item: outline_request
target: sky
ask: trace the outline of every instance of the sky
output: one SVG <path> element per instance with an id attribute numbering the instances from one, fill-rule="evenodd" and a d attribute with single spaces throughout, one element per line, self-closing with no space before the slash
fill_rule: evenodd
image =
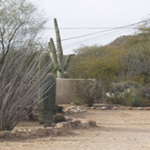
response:
<path id="1" fill-rule="evenodd" d="M 58 26 L 59 26 L 62 43 L 63 49 L 64 54 L 70 54 L 74 53 L 74 50 L 80 48 L 78 47 L 87 46 L 97 45 L 99 46 L 108 44 L 120 36 L 127 35 L 135 33 L 135 28 L 138 25 L 130 26 L 127 28 L 117 28 L 121 27 L 139 22 L 150 18 L 150 0 L 28 0 L 37 5 L 38 8 L 44 12 L 45 16 L 51 18 L 47 24 L 47 29 L 42 36 L 43 42 L 48 42 L 50 38 L 53 38 L 55 42 L 55 35 L 53 19 L 57 17 Z"/>

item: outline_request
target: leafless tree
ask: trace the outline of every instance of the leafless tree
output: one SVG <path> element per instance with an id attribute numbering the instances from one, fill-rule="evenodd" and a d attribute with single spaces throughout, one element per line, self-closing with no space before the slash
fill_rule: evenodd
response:
<path id="1" fill-rule="evenodd" d="M 129 50 L 126 54 L 121 56 L 120 63 L 120 80 L 122 80 L 122 81 L 126 79 L 128 79 L 133 76 L 136 76 L 143 73 L 148 74 L 150 74 L 150 45 L 146 43 L 146 44 L 141 45 L 139 44 L 135 47 L 134 48 Z"/>
<path id="2" fill-rule="evenodd" d="M 99 100 L 102 99 L 103 94 L 104 90 L 102 85 L 102 81 L 97 79 L 78 79 L 80 80 L 76 79 L 78 80 L 74 80 L 73 79 L 72 84 L 74 88 L 76 97 L 80 99 L 78 100 L 82 100 L 80 101 L 82 102 L 88 105 L 88 106 L 92 106 L 95 100 Z"/>

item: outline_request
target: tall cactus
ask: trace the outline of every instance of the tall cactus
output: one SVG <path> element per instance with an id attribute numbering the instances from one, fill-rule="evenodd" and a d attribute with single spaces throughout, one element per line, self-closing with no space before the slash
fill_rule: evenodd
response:
<path id="1" fill-rule="evenodd" d="M 56 92 L 56 80 L 55 76 L 51 73 L 47 74 L 47 76 L 44 81 L 44 84 L 48 84 L 47 83 L 49 84 L 48 90 L 44 93 L 43 97 L 44 101 L 43 100 L 44 116 L 44 126 L 46 127 L 51 126 L 53 115 L 54 110 L 55 106 Z"/>
<path id="2" fill-rule="evenodd" d="M 40 86 L 39 90 L 40 94 L 38 105 L 39 115 L 39 123 L 43 124 L 44 122 L 44 126 L 50 126 L 52 121 L 53 113 L 55 105 L 56 85 L 56 80 L 54 75 L 50 73 L 49 72 L 49 71 L 46 67 L 50 60 L 50 57 L 48 53 L 47 52 L 43 52 L 41 55 L 41 58 L 39 62 L 39 75 L 41 79 L 40 82 Z M 43 86 L 45 86 L 46 84 L 47 90 L 45 91 L 43 91 Z M 45 76 L 41 76 L 43 75 L 42 72 L 45 71 L 46 71 L 46 75 Z"/>
<path id="3" fill-rule="evenodd" d="M 47 52 L 43 51 L 45 52 L 42 52 L 40 57 L 39 64 L 39 73 L 40 83 L 39 90 L 40 96 L 38 100 L 38 104 L 39 118 L 39 122 L 40 124 L 44 124 L 44 114 L 43 101 L 42 96 L 43 90 L 42 85 L 43 87 L 43 83 L 45 76 L 43 76 L 43 71 L 46 71 L 46 69 L 44 69 L 47 63 L 49 63 L 50 58 Z M 48 73 L 47 71 L 46 75 Z"/>
<path id="4" fill-rule="evenodd" d="M 59 67 L 58 71 L 57 72 L 57 78 L 64 78 L 64 73 L 68 68 L 71 55 L 70 54 L 64 63 L 63 51 L 61 41 L 61 39 L 58 26 L 56 18 L 54 18 L 54 22 L 56 37 L 57 48 L 57 52 L 56 53 L 56 49 L 52 38 L 50 38 L 50 42 L 48 44 L 50 51 L 50 56 L 54 65 Z"/>

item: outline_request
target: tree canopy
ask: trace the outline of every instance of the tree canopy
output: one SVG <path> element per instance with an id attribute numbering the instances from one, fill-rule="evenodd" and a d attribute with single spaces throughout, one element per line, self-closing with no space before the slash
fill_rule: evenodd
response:
<path id="1" fill-rule="evenodd" d="M 38 38 L 37 34 L 41 31 L 42 31 L 43 27 L 47 21 L 47 19 L 43 18 L 43 17 L 42 13 L 38 11 L 37 7 L 35 7 L 35 5 L 27 0 L 0 0 L 0 46 L 0 50 L 1 54 L 0 63 L 3 63 L 5 58 L 8 53 L 10 49 L 20 49 L 25 45 L 23 44 L 27 44 L 31 46 L 33 45 L 33 43 L 37 42 Z"/>

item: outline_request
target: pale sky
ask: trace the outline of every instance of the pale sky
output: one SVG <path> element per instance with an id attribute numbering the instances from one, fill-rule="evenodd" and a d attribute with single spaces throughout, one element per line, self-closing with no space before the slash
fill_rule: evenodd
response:
<path id="1" fill-rule="evenodd" d="M 64 54 L 69 54 L 73 53 L 73 50 L 78 48 L 82 46 L 90 46 L 95 44 L 98 45 L 103 45 L 107 44 L 111 42 L 119 36 L 124 35 L 133 34 L 134 30 L 128 28 L 126 29 L 113 30 L 105 32 L 102 31 L 107 30 L 111 27 L 117 27 L 124 26 L 142 21 L 143 20 L 150 18 L 150 0 L 28 0 L 33 2 L 39 6 L 39 8 L 45 11 L 45 15 L 51 18 L 48 23 L 48 28 L 54 28 L 53 22 L 53 18 L 57 18 L 59 28 L 60 28 L 61 40 L 65 39 L 80 36 L 97 32 L 101 32 L 96 34 L 90 35 L 80 38 L 76 38 L 71 40 L 63 41 L 62 42 Z M 51 37 L 55 40 L 55 33 L 54 29 L 47 29 L 43 37 L 44 42 L 48 42 Z M 61 29 L 62 28 L 83 28 L 81 29 Z M 84 28 L 95 28 L 93 29 L 82 29 Z"/>

